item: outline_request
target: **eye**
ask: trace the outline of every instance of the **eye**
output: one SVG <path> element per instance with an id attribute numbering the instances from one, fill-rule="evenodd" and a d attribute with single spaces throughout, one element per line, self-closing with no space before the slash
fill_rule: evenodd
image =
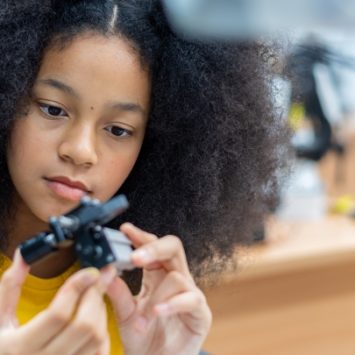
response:
<path id="1" fill-rule="evenodd" d="M 41 111 L 51 118 L 63 117 L 67 117 L 69 115 L 63 109 L 57 106 L 51 105 L 49 104 L 39 103 L 39 107 Z"/>
<path id="2" fill-rule="evenodd" d="M 132 131 L 130 131 L 121 127 L 117 126 L 109 126 L 104 129 L 106 130 L 111 134 L 116 137 L 119 137 L 132 136 Z"/>

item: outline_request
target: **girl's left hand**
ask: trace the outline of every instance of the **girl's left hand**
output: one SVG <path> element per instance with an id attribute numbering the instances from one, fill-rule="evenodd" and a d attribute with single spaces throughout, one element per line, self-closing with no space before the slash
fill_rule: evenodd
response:
<path id="1" fill-rule="evenodd" d="M 137 249 L 132 253 L 132 262 L 138 267 L 143 267 L 143 277 L 141 291 L 137 296 L 133 296 L 124 281 L 117 276 L 108 289 L 108 293 L 116 313 L 125 355 L 191 355 L 198 354 L 211 325 L 212 317 L 204 295 L 196 285 L 190 273 L 181 241 L 176 236 L 166 236 L 159 239 L 154 235 L 146 232 L 126 222 L 120 229 L 132 242 Z"/>

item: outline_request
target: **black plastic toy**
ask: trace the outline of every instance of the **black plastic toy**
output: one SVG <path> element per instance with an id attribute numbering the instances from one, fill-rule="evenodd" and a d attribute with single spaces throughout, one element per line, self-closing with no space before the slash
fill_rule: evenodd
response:
<path id="1" fill-rule="evenodd" d="M 101 268 L 109 264 L 114 263 L 118 273 L 121 274 L 123 270 L 129 270 L 134 268 L 130 261 L 130 255 L 132 251 L 131 243 L 124 234 L 116 230 L 102 226 L 127 209 L 129 205 L 125 195 L 120 195 L 104 203 L 86 196 L 82 198 L 79 206 L 68 213 L 58 217 L 51 217 L 49 221 L 49 231 L 42 232 L 26 241 L 20 245 L 20 250 L 24 259 L 28 264 L 32 264 L 41 259 L 59 250 L 73 245 L 79 260 L 82 267 L 92 267 Z"/>

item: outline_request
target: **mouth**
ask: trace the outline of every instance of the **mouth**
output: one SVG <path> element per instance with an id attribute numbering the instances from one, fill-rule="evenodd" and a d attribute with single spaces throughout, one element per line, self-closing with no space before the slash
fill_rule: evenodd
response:
<path id="1" fill-rule="evenodd" d="M 48 186 L 57 196 L 67 200 L 74 201 L 79 201 L 85 195 L 91 192 L 87 186 L 83 182 L 71 180 L 70 178 L 62 176 L 56 176 L 54 177 L 44 178 Z"/>

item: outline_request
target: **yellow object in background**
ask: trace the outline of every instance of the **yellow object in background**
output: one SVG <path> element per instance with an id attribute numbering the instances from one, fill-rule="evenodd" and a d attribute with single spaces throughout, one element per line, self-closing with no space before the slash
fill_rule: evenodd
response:
<path id="1" fill-rule="evenodd" d="M 353 197 L 349 195 L 345 195 L 336 199 L 332 206 L 330 208 L 330 212 L 338 214 L 349 215 L 353 213 L 355 209 L 355 201 Z"/>
<path id="2" fill-rule="evenodd" d="M 305 108 L 303 104 L 299 103 L 292 103 L 289 113 L 289 124 L 291 128 L 293 131 L 297 131 L 301 126 L 305 118 Z"/>

